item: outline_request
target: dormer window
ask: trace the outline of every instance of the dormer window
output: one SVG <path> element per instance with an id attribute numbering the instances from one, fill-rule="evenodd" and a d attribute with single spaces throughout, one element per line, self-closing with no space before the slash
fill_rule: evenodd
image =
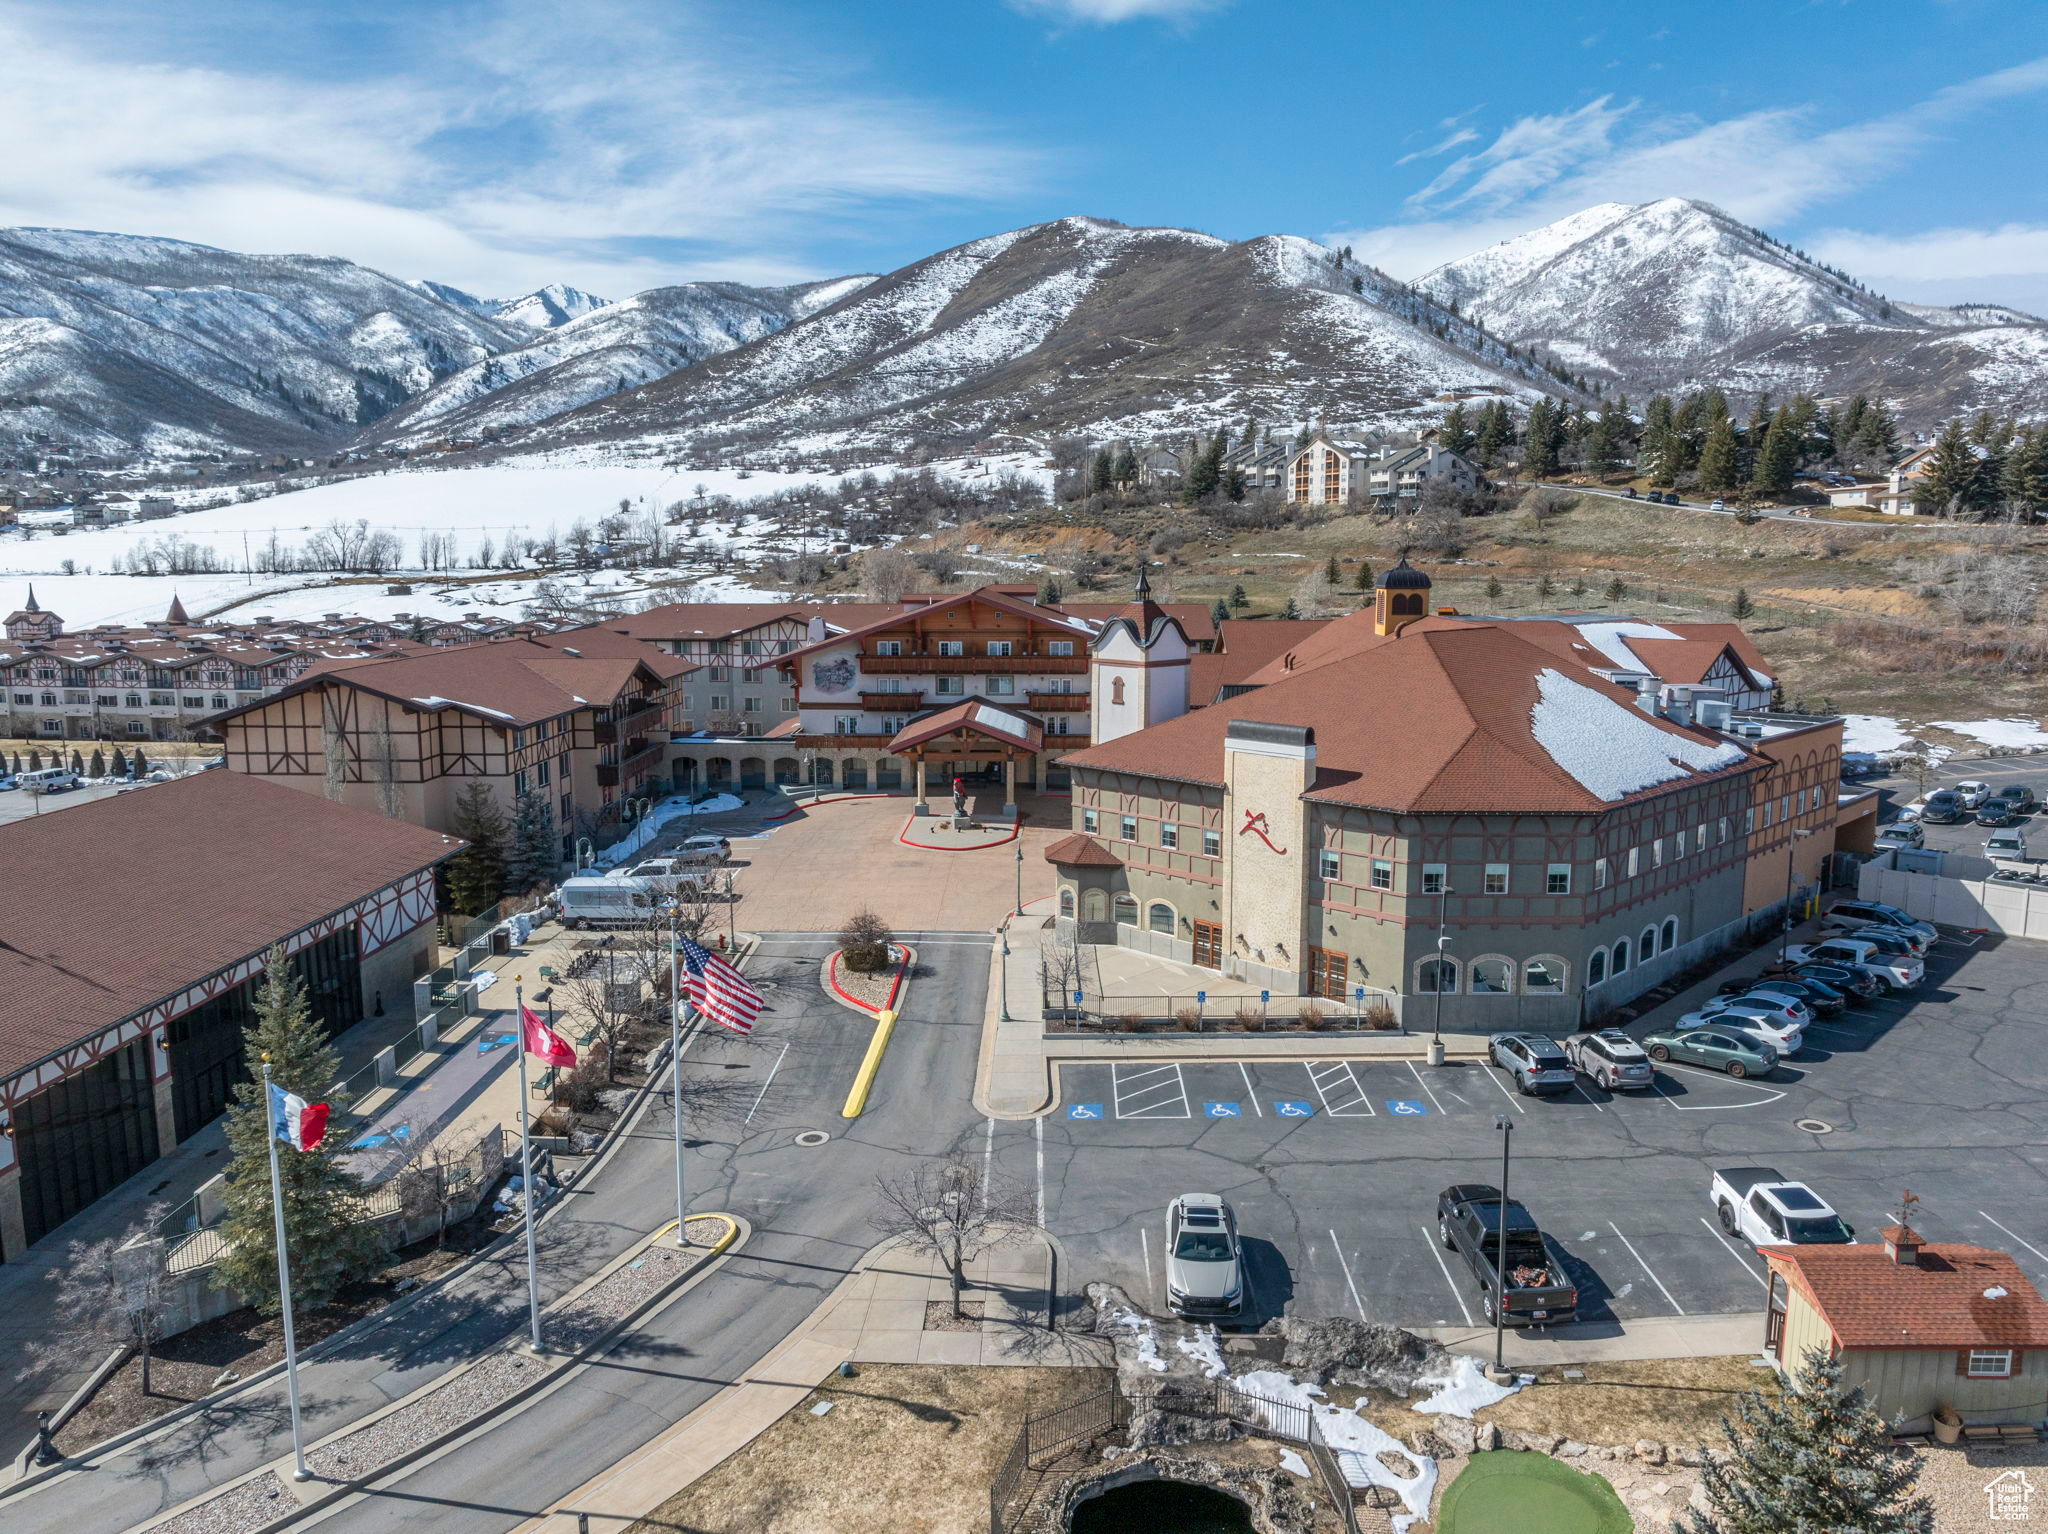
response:
<path id="1" fill-rule="evenodd" d="M 876 640 L 874 653 L 878 656 L 901 656 L 903 653 L 902 640 Z"/>

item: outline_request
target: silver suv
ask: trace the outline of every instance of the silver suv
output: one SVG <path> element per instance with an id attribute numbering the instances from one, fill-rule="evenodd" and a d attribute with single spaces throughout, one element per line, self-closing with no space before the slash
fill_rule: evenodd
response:
<path id="1" fill-rule="evenodd" d="M 1492 1062 L 1514 1079 L 1519 1090 L 1525 1095 L 1567 1092 L 1575 1085 L 1575 1075 L 1564 1051 L 1548 1036 L 1530 1033 L 1503 1033 L 1492 1036 L 1489 1045 Z"/>
<path id="2" fill-rule="evenodd" d="M 1168 1307 L 1177 1314 L 1196 1319 L 1227 1319 L 1240 1314 L 1244 1299 L 1244 1280 L 1241 1250 L 1231 1207 L 1217 1195 L 1194 1193 L 1179 1196 L 1168 1207 L 1166 1223 L 1166 1274 Z"/>
<path id="3" fill-rule="evenodd" d="M 1633 1038 L 1619 1028 L 1613 1028 L 1573 1036 L 1565 1043 L 1565 1054 L 1573 1067 L 1608 1091 L 1650 1089 L 1654 1083 L 1654 1069 L 1647 1055 Z"/>

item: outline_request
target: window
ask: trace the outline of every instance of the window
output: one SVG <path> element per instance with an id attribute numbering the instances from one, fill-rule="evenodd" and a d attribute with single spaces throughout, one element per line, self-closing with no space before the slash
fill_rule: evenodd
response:
<path id="1" fill-rule="evenodd" d="M 1703 822 L 1695 826 L 1695 853 L 1703 852 L 1706 848 L 1708 841 L 1707 828 Z"/>
<path id="2" fill-rule="evenodd" d="M 551 774 L 551 764 L 545 760 L 536 764 L 533 770 L 533 780 L 536 785 L 545 786 L 550 782 Z"/>
<path id="3" fill-rule="evenodd" d="M 1617 976 L 1628 971 L 1630 954 L 1628 940 L 1622 939 L 1614 944 L 1612 952 L 1612 973 Z"/>
<path id="4" fill-rule="evenodd" d="M 1530 994 L 1561 994 L 1565 987 L 1565 969 L 1562 959 L 1543 957 L 1528 960 L 1524 969 L 1523 990 Z"/>
<path id="5" fill-rule="evenodd" d="M 1117 893 L 1113 900 L 1113 918 L 1116 924 L 1136 927 L 1138 919 L 1138 901 L 1129 893 Z"/>
<path id="6" fill-rule="evenodd" d="M 1105 892 L 1099 889 L 1091 888 L 1083 892 L 1082 901 L 1083 921 L 1099 923 L 1105 919 L 1107 902 Z"/>
<path id="7" fill-rule="evenodd" d="M 1422 865 L 1421 874 L 1421 893 L 1425 895 L 1441 895 L 1446 892 L 1447 865 L 1432 863 Z"/>
<path id="8" fill-rule="evenodd" d="M 1321 849 L 1318 854 L 1318 877 L 1325 880 L 1335 880 L 1341 878 L 1342 872 L 1341 853 L 1334 849 Z"/>
<path id="9" fill-rule="evenodd" d="M 1608 956 L 1606 949 L 1596 949 L 1589 957 L 1587 981 L 1588 986 L 1598 985 L 1607 978 Z"/>
<path id="10" fill-rule="evenodd" d="M 1505 864 L 1487 864 L 1484 869 L 1483 878 L 1483 894 L 1507 894 L 1509 887 L 1509 866 Z"/>
<path id="11" fill-rule="evenodd" d="M 963 696 L 965 692 L 965 678 L 955 675 L 947 676 L 943 675 L 935 678 L 935 692 L 941 696 Z"/>
<path id="12" fill-rule="evenodd" d="M 1201 839 L 1202 853 L 1205 857 L 1219 857 L 1221 848 L 1221 836 L 1219 831 L 1213 830 L 1203 830 Z"/>
<path id="13" fill-rule="evenodd" d="M 1655 956 L 1658 951 L 1657 932 L 1656 928 L 1645 928 L 1640 936 L 1638 949 L 1639 961 L 1646 961 Z"/>
<path id="14" fill-rule="evenodd" d="M 964 641 L 958 640 L 939 640 L 937 644 L 937 654 L 943 657 L 959 657 L 964 656 Z"/>
<path id="15" fill-rule="evenodd" d="M 1179 844 L 1179 829 L 1176 823 L 1170 822 L 1162 822 L 1159 827 L 1160 847 L 1170 849 L 1177 849 Z"/>
<path id="16" fill-rule="evenodd" d="M 528 773 L 524 770 L 518 770 L 513 773 L 513 784 L 515 796 L 524 796 L 528 790 Z"/>
<path id="17" fill-rule="evenodd" d="M 1718 843 L 1725 844 L 1730 840 L 1730 820 L 1725 816 L 1718 819 Z"/>
<path id="18" fill-rule="evenodd" d="M 1137 838 L 1137 821 L 1135 817 L 1127 815 L 1119 816 L 1119 836 L 1122 840 L 1135 842 Z"/>
<path id="19" fill-rule="evenodd" d="M 1968 1351 L 1965 1373 L 1970 1378 L 2003 1378 L 2012 1375 L 2013 1349 L 1973 1348 Z"/>
<path id="20" fill-rule="evenodd" d="M 1746 809 L 1744 820 L 1745 834 L 1752 833 L 1755 829 L 1756 812 L 1753 806 Z"/>
<path id="21" fill-rule="evenodd" d="M 860 716 L 835 716 L 834 725 L 834 733 L 842 735 L 853 735 L 862 733 L 861 727 L 862 721 Z"/>
<path id="22" fill-rule="evenodd" d="M 1678 937 L 1678 924 L 1675 916 L 1666 919 L 1662 926 L 1661 947 L 1663 951 L 1668 952 L 1677 945 Z"/>
<path id="23" fill-rule="evenodd" d="M 565 792 L 560 799 L 560 819 L 565 824 L 573 823 L 573 797 L 571 793 Z"/>
<path id="24" fill-rule="evenodd" d="M 1594 886 L 1595 890 L 1607 887 L 1609 879 L 1609 863 L 1607 858 L 1601 857 L 1595 859 L 1594 870 Z"/>
<path id="25" fill-rule="evenodd" d="M 134 693 L 127 693 L 124 698 L 124 706 L 128 708 L 138 708 L 142 706 L 142 700 L 140 694 Z M 18 697 L 17 701 L 26 702 L 25 698 Z"/>
<path id="26" fill-rule="evenodd" d="M 1082 830 L 1086 833 L 1092 834 L 1098 831 L 1099 816 L 1098 811 L 1092 808 L 1085 808 L 1082 812 Z"/>
<path id="27" fill-rule="evenodd" d="M 1111 689 L 1111 703 L 1118 706 L 1125 704 L 1125 686 L 1124 679 L 1120 677 L 1112 678 Z"/>
<path id="28" fill-rule="evenodd" d="M 879 656 L 894 657 L 903 655 L 903 646 L 901 640 L 878 640 L 875 644 L 874 655 Z"/>
<path id="29" fill-rule="evenodd" d="M 1048 716 L 1044 718 L 1045 733 L 1049 735 L 1066 735 L 1072 733 L 1070 717 L 1062 714 Z"/>
<path id="30" fill-rule="evenodd" d="M 1565 895 L 1570 893 L 1571 883 L 1571 864 L 1549 864 L 1546 873 L 1546 893 L 1552 895 Z"/>
<path id="31" fill-rule="evenodd" d="M 1370 887 L 1376 890 L 1391 890 L 1393 881 L 1392 865 L 1389 860 L 1376 858 L 1371 860 L 1370 869 Z"/>
<path id="32" fill-rule="evenodd" d="M 1661 867 L 1665 859 L 1665 839 L 1661 837 L 1653 838 L 1652 847 L 1652 867 Z"/>
<path id="33" fill-rule="evenodd" d="M 1416 989 L 1419 994 L 1456 994 L 1458 987 L 1458 964 L 1456 959 L 1434 958 L 1422 960 L 1417 969 L 1417 980 Z"/>
<path id="34" fill-rule="evenodd" d="M 1627 850 L 1626 861 L 1626 877 L 1635 878 L 1639 872 L 1640 862 L 1640 847 L 1632 847 Z"/>
<path id="35" fill-rule="evenodd" d="M 1175 929 L 1175 915 L 1171 906 L 1163 902 L 1154 902 L 1147 909 L 1147 924 L 1152 933 L 1171 935 Z"/>
<path id="36" fill-rule="evenodd" d="M 183 700 L 183 707 L 190 709 L 200 709 L 205 707 L 205 701 L 203 696 L 195 695 L 184 695 Z M 86 701 L 82 696 L 68 701 L 82 702 Z"/>
<path id="37" fill-rule="evenodd" d="M 1509 960 L 1488 958 L 1474 961 L 1471 967 L 1471 980 L 1470 989 L 1473 994 L 1508 994 L 1512 988 L 1512 966 Z"/>
<path id="38" fill-rule="evenodd" d="M 731 704 L 730 695 L 711 694 L 708 703 L 710 710 L 717 712 L 729 711 Z"/>
<path id="39" fill-rule="evenodd" d="M 1055 640 L 1047 642 L 1046 652 L 1049 656 L 1070 657 L 1074 654 L 1074 646 L 1072 640 Z"/>
<path id="40" fill-rule="evenodd" d="M 1010 657 L 1013 653 L 1012 641 L 1004 640 L 991 640 L 986 643 L 985 652 L 989 657 Z"/>
<path id="41" fill-rule="evenodd" d="M 1073 890 L 1069 887 L 1062 886 L 1058 893 L 1058 915 L 1064 918 L 1072 918 L 1075 911 L 1075 903 Z"/>
<path id="42" fill-rule="evenodd" d="M 758 696 L 752 696 L 743 699 L 743 711 L 748 714 L 757 714 L 761 712 L 763 700 Z"/>
<path id="43" fill-rule="evenodd" d="M 1009 696 L 1015 694 L 1015 679 L 1007 676 L 991 676 L 986 679 L 986 694 L 990 696 Z"/>
<path id="44" fill-rule="evenodd" d="M 1759 824 L 1761 828 L 1767 828 L 1773 824 L 1773 804 L 1767 800 L 1763 805 Z"/>
<path id="45" fill-rule="evenodd" d="M 780 700 L 780 710 L 785 713 L 793 712 L 796 707 L 796 699 L 794 695 L 783 695 Z"/>

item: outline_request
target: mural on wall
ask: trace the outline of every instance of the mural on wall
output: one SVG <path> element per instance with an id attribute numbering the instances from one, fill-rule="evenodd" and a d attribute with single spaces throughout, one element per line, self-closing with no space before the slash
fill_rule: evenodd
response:
<path id="1" fill-rule="evenodd" d="M 854 682 L 856 671 L 855 661 L 850 657 L 842 655 L 814 662 L 811 669 L 813 689 L 822 694 L 841 694 L 850 690 Z"/>
<path id="2" fill-rule="evenodd" d="M 1239 829 L 1238 835 L 1249 833 L 1254 835 L 1271 850 L 1285 856 L 1286 849 L 1279 848 L 1273 842 L 1269 833 L 1270 830 L 1265 813 L 1246 810 L 1245 815 L 1245 822 Z"/>

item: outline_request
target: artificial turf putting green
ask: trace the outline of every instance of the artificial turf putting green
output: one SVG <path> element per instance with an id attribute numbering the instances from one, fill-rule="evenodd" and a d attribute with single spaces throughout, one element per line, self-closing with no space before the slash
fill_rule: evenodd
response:
<path id="1" fill-rule="evenodd" d="M 1600 1476 L 1582 1473 L 1541 1453 L 1504 1450 L 1476 1453 L 1444 1493 L 1439 1510 L 1438 1534 L 1492 1534 L 1511 1529 L 1518 1534 L 1632 1534 L 1633 1519 L 1610 1485 Z"/>

